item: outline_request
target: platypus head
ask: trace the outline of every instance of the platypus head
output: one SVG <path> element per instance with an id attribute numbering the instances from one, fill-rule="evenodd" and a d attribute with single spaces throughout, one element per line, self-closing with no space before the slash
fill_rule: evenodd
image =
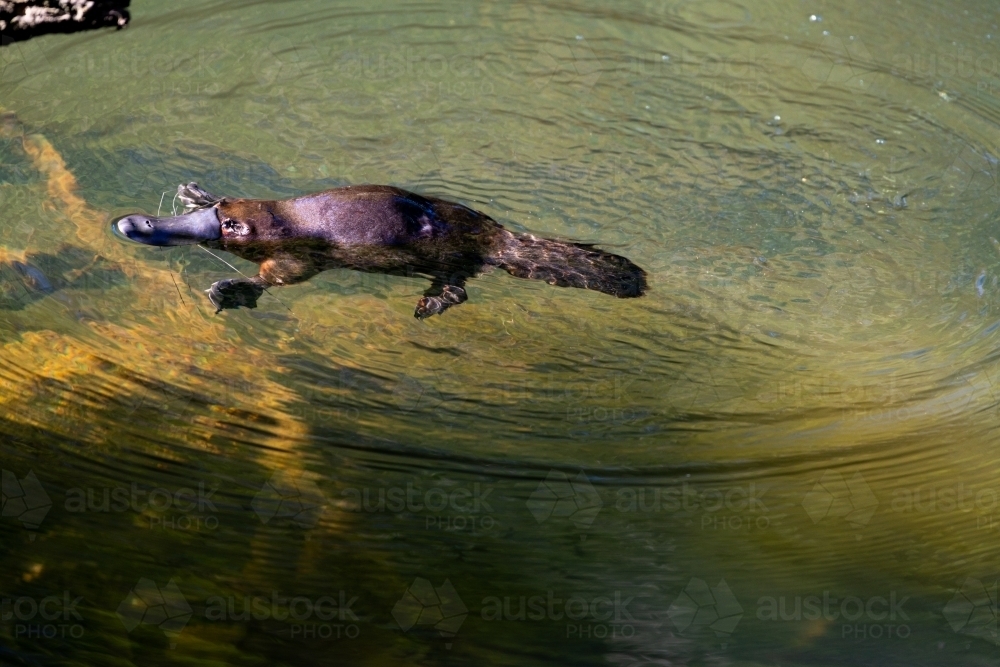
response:
<path id="1" fill-rule="evenodd" d="M 186 214 L 172 217 L 157 217 L 140 214 L 130 214 L 112 221 L 113 231 L 134 241 L 150 245 L 163 246 L 186 245 L 219 240 L 223 235 L 221 222 L 214 206 L 196 210 Z"/>

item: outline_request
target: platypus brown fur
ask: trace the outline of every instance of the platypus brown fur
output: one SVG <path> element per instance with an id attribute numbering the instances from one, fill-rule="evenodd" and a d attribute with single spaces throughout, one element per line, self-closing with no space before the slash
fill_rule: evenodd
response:
<path id="1" fill-rule="evenodd" d="M 298 283 L 328 269 L 343 268 L 396 275 L 427 275 L 433 282 L 416 305 L 415 316 L 423 319 L 467 300 L 465 282 L 495 265 L 518 277 L 540 279 L 554 285 L 591 289 L 622 298 L 639 297 L 647 290 L 646 273 L 628 259 L 584 244 L 559 241 L 510 232 L 490 217 L 462 205 L 388 186 L 372 185 L 349 186 L 285 200 L 233 199 L 213 196 L 192 182 L 178 187 L 178 196 L 188 212 L 182 215 L 162 218 L 133 213 L 113 221 L 113 230 L 134 241 L 154 245 L 206 244 L 260 264 L 258 276 L 217 281 L 207 292 L 217 311 L 242 306 L 253 308 L 266 287 Z"/>

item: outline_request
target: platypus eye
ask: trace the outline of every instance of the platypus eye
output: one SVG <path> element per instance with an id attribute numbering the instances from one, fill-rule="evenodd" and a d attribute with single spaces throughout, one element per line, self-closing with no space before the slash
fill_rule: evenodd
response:
<path id="1" fill-rule="evenodd" d="M 239 236 L 247 235 L 250 231 L 248 226 L 244 223 L 228 219 L 221 223 L 223 232 L 230 235 Z"/>

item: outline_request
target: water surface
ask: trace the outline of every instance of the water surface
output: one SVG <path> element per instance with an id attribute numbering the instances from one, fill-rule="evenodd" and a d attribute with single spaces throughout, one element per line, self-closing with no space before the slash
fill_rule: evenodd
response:
<path id="1" fill-rule="evenodd" d="M 634 2 L 501 3 L 138 2 L 128 30 L 40 38 L 0 50 L 0 161 L 2 479 L 0 660 L 18 664 L 249 664 L 980 665 L 997 662 L 998 441 L 1000 292 L 998 16 L 989 3 Z M 196 247 L 146 248 L 112 238 L 107 221 L 125 212 L 167 210 L 176 184 L 193 180 L 226 196 L 283 197 L 351 183 L 386 183 L 463 202 L 517 230 L 600 244 L 648 269 L 651 293 L 633 301 L 490 273 L 470 283 L 468 303 L 422 323 L 411 316 L 424 280 L 334 271 L 263 296 L 257 309 L 214 314 L 202 290 L 235 270 Z M 256 266 L 223 253 L 234 269 L 251 275 Z"/>

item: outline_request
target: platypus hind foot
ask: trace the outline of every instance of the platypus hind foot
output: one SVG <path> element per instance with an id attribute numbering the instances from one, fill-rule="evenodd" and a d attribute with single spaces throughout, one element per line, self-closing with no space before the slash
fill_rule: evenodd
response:
<path id="1" fill-rule="evenodd" d="M 446 285 L 442 287 L 440 294 L 431 296 L 424 296 L 419 300 L 414 312 L 414 316 L 419 319 L 424 319 L 432 315 L 439 314 L 451 306 L 462 303 L 467 300 L 467 294 L 464 288 L 453 285 Z"/>
<path id="2" fill-rule="evenodd" d="M 252 279 L 225 279 L 214 283 L 206 292 L 210 301 L 216 308 L 216 313 L 228 308 L 237 308 L 241 306 L 249 308 L 257 308 L 257 299 L 264 293 L 264 287 Z"/>

